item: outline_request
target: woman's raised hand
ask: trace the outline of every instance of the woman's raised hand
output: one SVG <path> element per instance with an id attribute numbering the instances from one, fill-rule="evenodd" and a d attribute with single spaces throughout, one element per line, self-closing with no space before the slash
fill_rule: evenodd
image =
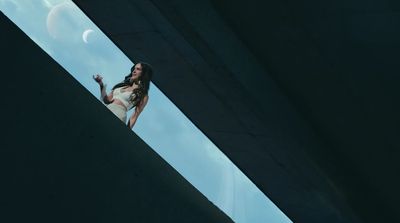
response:
<path id="1" fill-rule="evenodd" d="M 102 84 L 102 79 L 103 79 L 101 75 L 97 74 L 95 75 L 93 75 L 93 79 L 99 84 L 102 85 L 103 83 Z"/>

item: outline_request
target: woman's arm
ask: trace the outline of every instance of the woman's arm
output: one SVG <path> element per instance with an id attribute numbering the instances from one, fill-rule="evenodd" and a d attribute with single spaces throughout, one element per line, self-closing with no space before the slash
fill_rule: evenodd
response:
<path id="1" fill-rule="evenodd" d="M 101 97 L 101 98 L 105 104 L 109 104 L 113 102 L 113 94 L 111 90 L 110 94 L 107 95 L 106 90 L 106 85 L 100 85 Z"/>
<path id="2" fill-rule="evenodd" d="M 139 105 L 135 107 L 135 111 L 131 116 L 129 120 L 127 126 L 128 124 L 129 128 L 133 128 L 141 112 L 142 112 L 148 101 L 149 96 L 147 95 L 145 95 L 143 99 L 139 104 Z"/>
<path id="3" fill-rule="evenodd" d="M 109 104 L 113 102 L 112 97 L 113 99 L 113 95 L 111 91 L 109 95 L 107 95 L 106 90 L 106 85 L 104 85 L 102 81 L 102 77 L 101 76 L 97 74 L 96 76 L 93 76 L 93 79 L 99 84 L 100 88 L 101 99 L 105 104 Z"/>

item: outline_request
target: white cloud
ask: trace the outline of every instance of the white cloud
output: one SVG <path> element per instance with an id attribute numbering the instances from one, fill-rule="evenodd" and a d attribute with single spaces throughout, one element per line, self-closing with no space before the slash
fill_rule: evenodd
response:
<path id="1" fill-rule="evenodd" d="M 0 0 L 0 9 L 4 14 L 8 15 L 16 13 L 16 11 L 18 11 L 20 7 L 19 7 L 18 3 L 10 0 Z"/>
<path id="2" fill-rule="evenodd" d="M 55 6 L 61 3 L 67 2 L 71 2 L 71 0 L 42 0 L 41 2 L 43 6 L 47 7 L 48 8 L 54 7 Z"/>

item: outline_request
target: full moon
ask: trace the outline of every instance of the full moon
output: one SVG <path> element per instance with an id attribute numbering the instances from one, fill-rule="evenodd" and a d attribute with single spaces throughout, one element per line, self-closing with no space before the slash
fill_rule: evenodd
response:
<path id="1" fill-rule="evenodd" d="M 88 43 L 88 37 L 90 33 L 95 32 L 91 29 L 88 29 L 84 31 L 82 35 L 83 42 Z"/>

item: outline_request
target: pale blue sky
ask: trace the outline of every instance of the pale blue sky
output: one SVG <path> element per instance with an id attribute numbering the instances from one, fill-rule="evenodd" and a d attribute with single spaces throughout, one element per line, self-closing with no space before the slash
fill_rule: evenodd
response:
<path id="1" fill-rule="evenodd" d="M 256 223 L 260 222 L 279 223 L 291 222 L 234 164 L 205 136 L 204 136 L 156 86 L 151 85 L 149 95 L 150 101 L 139 118 L 134 128 L 135 133 L 140 137 L 182 175 L 209 199 L 236 222 L 243 223 Z M 130 67 L 134 64 L 69 0 L 0 0 L 0 10 L 12 20 L 36 43 L 59 63 L 79 82 L 98 98 L 100 93 L 97 85 L 93 80 L 91 76 L 98 73 L 102 75 L 109 89 L 115 84 L 119 82 L 130 72 Z M 162 71 L 155 70 L 155 75 L 163 75 Z M 86 30 L 92 30 L 87 36 L 83 35 Z"/>

